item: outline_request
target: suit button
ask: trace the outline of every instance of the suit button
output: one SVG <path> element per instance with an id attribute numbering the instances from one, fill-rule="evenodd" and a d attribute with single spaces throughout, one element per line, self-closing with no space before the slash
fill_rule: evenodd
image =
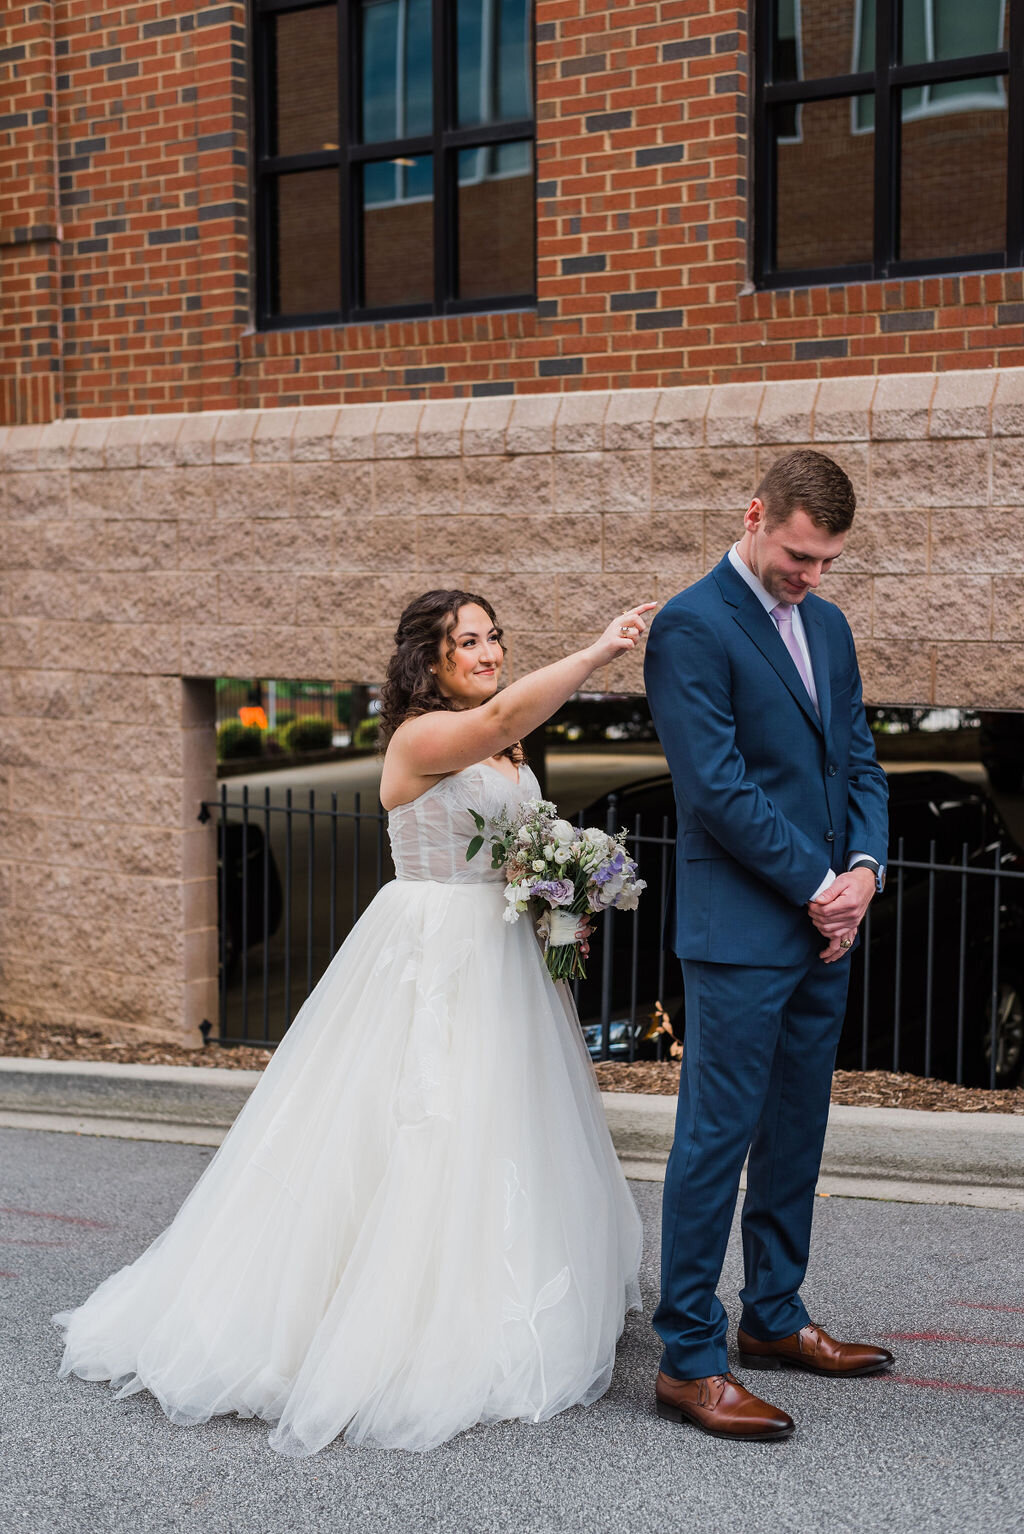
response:
<path id="1" fill-rule="evenodd" d="M 838 770 L 836 764 L 830 763 L 827 768 L 827 772 L 830 777 L 834 777 L 837 773 Z"/>
<path id="2" fill-rule="evenodd" d="M 825 833 L 825 840 L 830 843 L 835 840 L 835 832 L 831 830 Z"/>

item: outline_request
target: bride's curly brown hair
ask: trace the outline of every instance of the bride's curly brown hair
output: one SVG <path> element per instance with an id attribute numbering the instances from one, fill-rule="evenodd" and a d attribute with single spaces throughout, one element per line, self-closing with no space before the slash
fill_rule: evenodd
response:
<path id="1" fill-rule="evenodd" d="M 442 656 L 450 663 L 455 651 L 454 632 L 460 609 L 467 605 L 477 605 L 486 612 L 496 631 L 503 653 L 506 649 L 493 607 L 483 596 L 461 590 L 431 590 L 411 601 L 401 615 L 395 635 L 395 649 L 389 660 L 385 680 L 381 690 L 380 749 L 384 750 L 396 730 L 405 720 L 431 711 L 451 710 L 457 707 L 441 690 L 431 669 Z M 526 761 L 521 745 L 517 742 L 501 752 L 517 764 Z"/>

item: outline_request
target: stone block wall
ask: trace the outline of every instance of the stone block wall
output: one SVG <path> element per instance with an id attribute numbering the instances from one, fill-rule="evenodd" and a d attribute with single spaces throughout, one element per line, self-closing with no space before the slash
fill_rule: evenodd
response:
<path id="1" fill-rule="evenodd" d="M 199 1041 L 198 1022 L 216 1014 L 214 834 L 195 821 L 200 802 L 215 791 L 212 679 L 221 674 L 379 681 L 397 616 L 408 597 L 430 586 L 458 584 L 490 596 L 506 629 L 513 675 L 586 643 L 618 609 L 642 599 L 664 600 L 712 566 L 740 531 L 742 513 L 767 462 L 791 444 L 813 444 L 833 454 L 851 472 L 861 503 L 843 558 L 824 586 L 851 618 L 869 701 L 1024 708 L 1024 525 L 1017 510 L 1024 473 L 1024 371 L 991 371 L 284 410 L 91 419 L 0 432 L 0 1001 L 8 1014 L 88 1022 Z M 597 679 L 608 690 L 641 690 L 639 655 Z"/>

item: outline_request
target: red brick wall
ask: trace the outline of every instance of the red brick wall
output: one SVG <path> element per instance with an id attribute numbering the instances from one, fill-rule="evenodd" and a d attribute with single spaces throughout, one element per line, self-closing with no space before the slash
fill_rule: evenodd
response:
<path id="1" fill-rule="evenodd" d="M 659 385 L 1023 364 L 1024 284 L 1019 272 L 755 293 L 748 284 L 748 7 L 717 0 L 596 4 L 594 0 L 537 0 L 538 305 L 535 311 L 256 334 L 249 327 L 248 183 L 244 4 L 199 5 L 176 0 L 98 7 L 94 0 L 57 0 L 8 13 L 2 44 L 18 47 L 19 27 L 32 45 L 32 57 L 0 60 L 11 76 L 9 98 L 44 116 L 0 130 L 0 152 L 11 157 L 22 206 L 4 210 L 1 279 L 19 322 L 0 354 L 4 420 L 172 410 Z M 57 247 L 50 186 L 54 125 L 45 105 L 51 13 L 58 75 L 56 130 L 62 161 L 64 241 Z M 64 281 L 63 347 L 55 330 L 53 273 L 59 265 Z M 10 229 L 37 231 L 14 244 Z"/>
<path id="2" fill-rule="evenodd" d="M 51 6 L 36 4 L 8 7 L 0 27 L 0 305 L 0 422 L 18 424 L 48 420 L 60 413 L 59 276 L 56 143 L 53 103 L 54 47 Z"/>
<path id="3" fill-rule="evenodd" d="M 28 58 L 7 62 L 16 95 L 35 101 L 56 82 L 56 109 L 45 123 L 3 135 L 0 142 L 21 135 L 16 151 L 39 187 L 54 185 L 53 148 L 58 147 L 63 240 L 48 242 L 63 285 L 62 390 L 56 413 L 94 415 L 230 405 L 237 399 L 238 338 L 248 318 L 247 130 L 244 3 L 197 6 L 181 0 L 151 0 L 132 5 L 97 5 L 96 0 L 56 0 L 22 9 L 41 35 Z M 25 393 L 20 348 L 26 334 L 51 321 L 40 296 L 21 290 L 17 299 L 18 342 L 1 356 L 7 393 Z M 24 268 L 4 245 L 0 273 L 7 305 L 12 303 L 9 272 Z M 5 23 L 2 45 L 9 48 L 18 31 Z M 48 243 L 40 239 L 29 248 L 40 263 Z M 21 419 L 46 419 L 27 405 Z"/>

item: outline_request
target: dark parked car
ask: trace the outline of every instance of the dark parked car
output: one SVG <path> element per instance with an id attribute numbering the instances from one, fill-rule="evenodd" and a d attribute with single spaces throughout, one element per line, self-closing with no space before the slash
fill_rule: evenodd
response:
<path id="1" fill-rule="evenodd" d="M 223 945 L 222 962 L 226 981 L 230 983 L 238 970 L 244 950 L 263 942 L 265 918 L 267 936 L 273 936 L 280 924 L 283 900 L 280 876 L 272 851 L 267 847 L 266 868 L 264 864 L 265 835 L 262 827 L 252 821 L 245 827 L 239 822 L 218 820 L 218 904 Z"/>
<path id="2" fill-rule="evenodd" d="M 1013 793 L 1024 790 L 1024 712 L 991 712 L 982 712 L 980 719 L 980 756 L 994 790 Z"/>
<path id="3" fill-rule="evenodd" d="M 837 1064 L 844 1068 L 897 1069 L 986 1085 L 990 1080 L 993 992 L 996 1006 L 996 1082 L 1001 1087 L 1024 1079 L 1024 878 L 1001 878 L 996 899 L 995 880 L 976 870 L 995 870 L 1024 874 L 1024 850 L 1013 839 L 989 795 L 982 787 L 942 771 L 914 771 L 890 775 L 890 871 L 886 891 L 872 903 L 862 943 L 853 955 L 850 994 Z M 617 1057 L 630 1054 L 630 1013 L 635 995 L 637 1020 L 632 1049 L 642 1056 L 657 1052 L 657 1034 L 649 1019 L 655 999 L 663 1001 L 678 1037 L 683 1035 L 682 979 L 677 959 L 661 950 L 664 904 L 672 889 L 671 852 L 659 844 L 664 830 L 674 838 L 675 809 L 668 775 L 629 784 L 617 794 L 615 821 L 633 832 L 639 815 L 642 837 L 636 853 L 649 886 L 636 917 L 613 917 L 612 1014 Z M 587 980 L 580 984 L 578 1002 L 592 1054 L 599 1054 L 603 933 L 599 922 Z M 584 810 L 584 823 L 606 825 L 607 795 Z M 929 863 L 954 866 L 955 872 L 928 871 Z"/>

